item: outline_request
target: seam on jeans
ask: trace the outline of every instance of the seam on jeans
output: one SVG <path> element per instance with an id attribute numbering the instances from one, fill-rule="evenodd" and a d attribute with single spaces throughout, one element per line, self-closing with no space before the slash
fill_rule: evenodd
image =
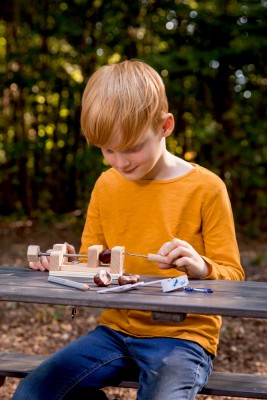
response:
<path id="1" fill-rule="evenodd" d="M 141 360 L 141 358 L 137 356 L 136 355 L 132 350 L 131 344 L 131 340 L 132 338 L 127 337 L 124 341 L 124 342 L 127 347 L 128 351 L 131 356 L 131 359 L 135 361 Z M 139 369 L 140 367 L 140 371 L 141 369 L 143 370 L 140 366 Z"/>
<path id="2" fill-rule="evenodd" d="M 204 387 L 208 380 L 211 370 L 211 357 L 207 354 L 206 353 L 208 368 L 207 370 L 203 368 L 206 363 L 205 357 L 203 355 L 201 361 L 199 362 L 195 371 L 194 378 L 194 386 L 192 386 L 188 392 L 191 396 L 193 388 L 198 388 L 198 394 L 203 387 Z M 199 376 L 199 372 L 201 365 L 203 366 L 203 367 L 202 367 L 205 373 L 205 379 L 202 385 L 196 383 L 198 382 L 197 377 Z M 204 349 L 201 350 L 204 352 Z M 192 397 L 188 398 L 191 399 L 191 398 Z"/>
<path id="3" fill-rule="evenodd" d="M 211 358 L 209 354 L 200 346 L 198 347 L 202 350 L 202 354 L 198 364 L 196 366 L 192 381 L 192 385 L 189 389 L 184 389 L 184 393 L 185 397 L 183 397 L 183 400 L 192 400 L 196 398 L 194 396 L 192 399 L 192 394 L 194 393 L 194 389 L 198 388 L 198 392 L 196 393 L 197 395 L 200 391 L 205 385 L 207 381 L 212 368 Z M 202 365 L 202 367 L 206 375 L 205 380 L 201 386 L 200 381 L 196 378 L 199 376 L 199 372 Z M 205 365 L 208 365 L 207 369 L 204 368 Z"/>
<path id="4" fill-rule="evenodd" d="M 93 369 L 92 367 L 85 370 L 77 377 L 75 377 L 75 382 L 73 382 L 71 381 L 69 385 L 67 385 L 69 386 L 64 388 L 64 391 L 60 392 L 57 398 L 59 400 L 61 400 L 65 398 L 63 397 L 81 381 L 87 376 L 94 372 L 101 367 L 106 364 L 107 364 L 116 359 L 122 358 L 126 358 L 126 356 L 121 353 L 122 354 L 118 355 L 107 358 L 104 360 L 95 365 L 95 366 Z M 74 377 L 73 380 L 74 381 Z"/>

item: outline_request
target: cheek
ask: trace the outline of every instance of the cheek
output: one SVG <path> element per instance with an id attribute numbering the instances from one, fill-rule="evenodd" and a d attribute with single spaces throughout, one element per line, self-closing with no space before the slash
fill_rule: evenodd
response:
<path id="1" fill-rule="evenodd" d="M 148 150 L 150 151 L 145 151 L 138 155 L 138 160 L 139 160 L 143 163 L 151 163 L 151 162 L 154 158 L 154 154 L 153 149 Z"/>

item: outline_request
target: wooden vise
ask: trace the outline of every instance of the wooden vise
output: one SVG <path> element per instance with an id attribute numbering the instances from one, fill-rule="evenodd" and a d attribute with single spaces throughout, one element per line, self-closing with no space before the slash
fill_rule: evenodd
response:
<path id="1" fill-rule="evenodd" d="M 88 255 L 82 255 L 80 256 L 87 259 L 87 263 L 83 263 L 79 260 L 75 261 L 68 261 L 68 258 L 72 256 L 71 254 L 67 255 L 67 249 L 66 244 L 55 244 L 49 253 L 40 253 L 40 247 L 35 245 L 31 245 L 28 247 L 27 258 L 29 262 L 37 262 L 42 255 L 50 257 L 50 266 L 49 273 L 50 275 L 63 276 L 88 277 L 93 277 L 101 268 L 109 272 L 114 279 L 123 274 L 124 270 L 124 258 L 125 246 L 116 246 L 111 249 L 111 257 L 110 264 L 104 264 L 99 261 L 99 255 L 103 250 L 103 245 L 95 245 L 88 247 Z"/>

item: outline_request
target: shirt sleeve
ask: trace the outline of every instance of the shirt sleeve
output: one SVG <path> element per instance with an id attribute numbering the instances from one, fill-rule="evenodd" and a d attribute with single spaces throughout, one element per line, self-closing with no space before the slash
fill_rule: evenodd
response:
<path id="1" fill-rule="evenodd" d="M 202 231 L 203 239 L 204 243 L 205 253 L 202 257 L 208 265 L 210 273 L 205 279 L 240 280 L 244 280 L 244 272 L 240 262 L 240 257 L 236 237 L 232 210 L 229 197 L 225 185 L 222 186 L 218 192 L 214 194 L 202 210 L 202 222 L 203 220 Z"/>
<path id="2" fill-rule="evenodd" d="M 98 187 L 99 185 L 99 181 L 97 181 L 91 195 L 90 201 L 88 206 L 86 219 L 82 235 L 80 253 L 82 254 L 87 252 L 89 246 L 101 244 L 105 247 L 105 243 L 106 243 L 100 216 L 99 207 L 99 191 Z"/>

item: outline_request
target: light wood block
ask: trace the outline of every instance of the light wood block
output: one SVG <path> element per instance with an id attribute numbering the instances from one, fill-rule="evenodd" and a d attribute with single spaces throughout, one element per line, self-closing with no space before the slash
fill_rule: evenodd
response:
<path id="1" fill-rule="evenodd" d="M 99 272 L 100 270 L 104 270 L 110 272 L 110 267 L 108 266 L 94 267 L 96 268 L 90 267 L 90 268 L 85 264 L 84 263 L 78 264 L 73 264 L 69 263 L 67 264 L 62 264 L 60 270 L 63 271 L 73 271 L 74 273 L 79 272 L 91 272 L 95 274 Z"/>
<path id="2" fill-rule="evenodd" d="M 87 266 L 91 268 L 95 268 L 99 266 L 100 264 L 99 259 L 99 255 L 100 253 L 103 249 L 103 245 L 93 245 L 88 248 L 88 255 Z"/>
<path id="3" fill-rule="evenodd" d="M 64 264 L 66 257 L 64 257 L 64 253 L 65 255 L 67 251 L 67 247 L 66 244 L 55 244 L 50 254 L 50 270 L 59 270 L 61 269 L 61 265 Z"/>
<path id="4" fill-rule="evenodd" d="M 64 252 L 63 253 L 63 254 L 66 253 L 67 253 L 67 248 L 66 244 L 54 244 L 53 246 L 53 250 L 60 251 Z"/>
<path id="5" fill-rule="evenodd" d="M 94 245 L 88 248 L 88 259 L 87 264 L 83 263 L 68 262 L 67 248 L 67 244 L 55 244 L 50 252 L 50 267 L 49 274 L 53 275 L 76 276 L 80 276 L 93 277 L 101 268 L 109 272 L 114 279 L 123 274 L 124 268 L 124 258 L 125 246 L 116 246 L 111 249 L 111 260 L 110 264 L 102 264 L 99 260 L 99 253 L 104 250 L 102 245 Z M 40 246 L 29 246 L 28 251 L 28 261 L 38 261 L 39 258 Z"/>
<path id="6" fill-rule="evenodd" d="M 27 256 L 27 260 L 30 262 L 38 262 L 39 258 L 40 248 L 40 246 L 34 245 L 30 245 L 29 247 L 28 245 Z"/>
<path id="7" fill-rule="evenodd" d="M 117 274 L 121 275 L 123 274 L 124 266 L 124 257 L 125 247 L 123 246 L 116 246 L 111 249 L 111 254 L 110 273 L 113 274 Z"/>

